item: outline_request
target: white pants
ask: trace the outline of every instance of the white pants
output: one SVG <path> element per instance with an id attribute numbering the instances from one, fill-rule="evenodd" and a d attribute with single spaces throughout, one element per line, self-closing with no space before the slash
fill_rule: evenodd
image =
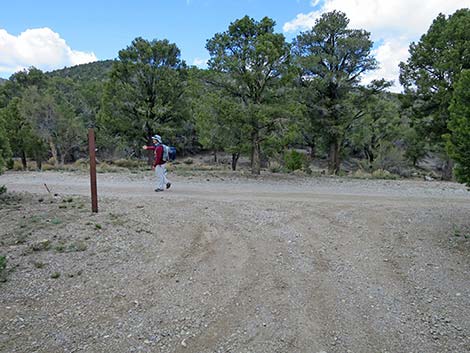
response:
<path id="1" fill-rule="evenodd" d="M 156 189 L 159 189 L 164 190 L 166 186 L 167 183 L 169 183 L 169 181 L 166 177 L 167 171 L 165 165 L 157 165 L 155 169 L 156 181 Z"/>

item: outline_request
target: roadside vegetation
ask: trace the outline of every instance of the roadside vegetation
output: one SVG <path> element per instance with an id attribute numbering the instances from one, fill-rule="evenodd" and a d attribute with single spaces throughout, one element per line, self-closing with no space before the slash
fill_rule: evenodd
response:
<path id="1" fill-rule="evenodd" d="M 410 59 L 400 64 L 400 81 L 406 90 L 401 94 L 388 92 L 392 82 L 377 80 L 365 86 L 361 84 L 361 75 L 377 69 L 370 32 L 350 27 L 349 20 L 344 13 L 335 11 L 322 15 L 311 29 L 301 33 L 289 44 L 281 33 L 276 33 L 274 20 L 266 17 L 258 20 L 246 16 L 229 24 L 227 29 L 208 38 L 206 47 L 210 57 L 207 70 L 191 67 L 181 60 L 178 45 L 165 39 L 136 39 L 118 53 L 118 58 L 45 73 L 33 67 L 16 73 L 0 84 L 0 170 L 46 170 L 50 169 L 79 170 L 85 167 L 87 155 L 87 127 L 96 128 L 98 171 L 144 170 L 152 156 L 141 149 L 155 132 L 164 137 L 164 143 L 177 147 L 179 164 L 174 168 L 186 170 L 197 167 L 185 163 L 198 155 L 212 153 L 214 166 L 219 166 L 221 155 L 230 158 L 223 164 L 234 170 L 247 168 L 239 163 L 248 160 L 250 173 L 301 171 L 315 175 L 317 169 L 325 174 L 391 178 L 421 175 L 447 180 L 454 179 L 469 184 L 468 136 L 469 114 L 467 107 L 470 60 L 464 53 L 469 44 L 470 9 L 462 9 L 449 16 L 439 15 L 419 42 L 410 44 Z"/>

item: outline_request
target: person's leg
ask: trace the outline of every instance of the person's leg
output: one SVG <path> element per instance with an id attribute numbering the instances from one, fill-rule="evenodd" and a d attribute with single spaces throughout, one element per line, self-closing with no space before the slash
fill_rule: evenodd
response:
<path id="1" fill-rule="evenodd" d="M 164 184 L 165 179 L 164 174 L 165 172 L 161 165 L 157 165 L 155 169 L 156 173 L 156 190 L 163 190 L 165 183 Z"/>
<path id="2" fill-rule="evenodd" d="M 164 172 L 165 179 L 164 184 L 166 187 L 166 189 L 169 189 L 171 187 L 171 183 L 170 181 L 167 177 L 167 170 L 165 165 L 164 168 L 165 171 Z"/>

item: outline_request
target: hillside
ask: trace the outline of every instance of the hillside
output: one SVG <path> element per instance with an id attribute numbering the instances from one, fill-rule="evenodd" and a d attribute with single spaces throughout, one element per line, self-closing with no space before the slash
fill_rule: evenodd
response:
<path id="1" fill-rule="evenodd" d="M 112 67 L 114 60 L 106 60 L 102 61 L 99 61 L 86 64 L 83 64 L 52 71 L 46 74 L 53 77 L 57 77 L 70 78 L 76 80 L 97 80 L 101 81 L 107 79 L 108 74 Z"/>

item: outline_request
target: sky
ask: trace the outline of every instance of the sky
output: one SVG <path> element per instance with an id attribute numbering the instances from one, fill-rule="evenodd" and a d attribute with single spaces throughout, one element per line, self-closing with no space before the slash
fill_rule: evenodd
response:
<path id="1" fill-rule="evenodd" d="M 205 48 L 206 41 L 218 33 L 226 31 L 232 22 L 247 15 L 259 21 L 266 15 L 276 21 L 276 32 L 283 33 L 289 42 L 299 33 L 310 29 L 322 13 L 337 10 L 345 12 L 350 20 L 350 29 L 364 29 L 370 32 L 374 45 L 372 53 L 379 62 L 380 68 L 363 76 L 361 81 L 365 84 L 374 79 L 384 78 L 396 82 L 391 91 L 401 91 L 398 79 L 400 61 L 407 61 L 410 42 L 418 40 L 427 31 L 433 20 L 440 13 L 450 15 L 458 9 L 470 6 L 470 0 L 116 0 L 112 1 L 104 0 L 59 1 L 55 0 L 0 0 L 0 77 L 7 78 L 16 71 L 33 66 L 45 71 L 101 60 L 117 58 L 119 50 L 124 49 L 138 36 L 148 40 L 167 39 L 178 46 L 181 51 L 181 58 L 189 64 L 204 67 L 210 55 Z"/>

